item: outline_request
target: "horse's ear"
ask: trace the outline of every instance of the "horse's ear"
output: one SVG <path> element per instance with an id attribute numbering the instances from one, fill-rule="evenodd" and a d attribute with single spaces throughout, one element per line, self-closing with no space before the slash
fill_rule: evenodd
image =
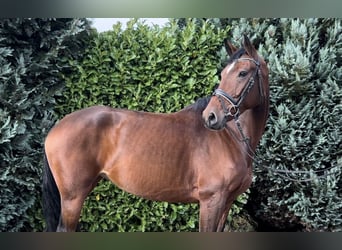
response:
<path id="1" fill-rule="evenodd" d="M 246 51 L 248 55 L 255 59 L 257 58 L 257 52 L 255 48 L 250 41 L 247 35 L 245 33 L 244 36 L 242 45 L 243 47 Z"/>
<path id="2" fill-rule="evenodd" d="M 228 55 L 231 56 L 232 56 L 237 49 L 234 45 L 229 42 L 228 39 L 224 39 L 224 45 Z"/>

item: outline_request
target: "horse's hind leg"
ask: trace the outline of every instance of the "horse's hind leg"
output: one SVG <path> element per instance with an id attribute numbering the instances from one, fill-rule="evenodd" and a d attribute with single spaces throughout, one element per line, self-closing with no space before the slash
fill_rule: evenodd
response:
<path id="1" fill-rule="evenodd" d="M 57 229 L 58 232 L 65 232 L 76 231 L 77 229 L 79 219 L 82 207 L 84 201 L 86 196 L 83 195 L 78 197 L 73 198 L 71 197 L 65 198 L 61 197 L 61 213 L 59 223 Z"/>
<path id="2" fill-rule="evenodd" d="M 83 204 L 87 196 L 96 185 L 101 177 L 98 177 L 90 186 L 88 181 L 83 184 L 88 183 L 88 185 L 83 185 L 85 186 L 79 184 L 78 188 L 71 186 L 68 188 L 64 188 L 61 192 L 61 212 L 60 217 L 59 224 L 56 231 L 65 232 L 76 231 L 78 228 L 78 224 Z"/>

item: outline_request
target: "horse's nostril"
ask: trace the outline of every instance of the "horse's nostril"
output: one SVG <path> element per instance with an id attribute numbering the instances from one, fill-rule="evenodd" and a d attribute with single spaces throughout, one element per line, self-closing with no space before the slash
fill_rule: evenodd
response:
<path id="1" fill-rule="evenodd" d="M 209 126 L 212 126 L 216 124 L 217 122 L 217 117 L 215 113 L 214 112 L 210 112 L 209 116 L 208 117 L 208 122 Z"/>

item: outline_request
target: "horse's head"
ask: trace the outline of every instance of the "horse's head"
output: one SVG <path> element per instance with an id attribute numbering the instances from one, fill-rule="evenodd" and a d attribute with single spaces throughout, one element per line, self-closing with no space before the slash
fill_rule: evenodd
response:
<path id="1" fill-rule="evenodd" d="M 256 50 L 249 40 L 247 36 L 244 37 L 242 48 L 238 49 L 228 42 L 225 43 L 226 50 L 230 58 L 227 65 L 221 72 L 221 80 L 218 88 L 214 91 L 213 96 L 203 112 L 203 117 L 206 127 L 216 130 L 224 128 L 227 122 L 234 118 L 236 118 L 246 110 L 256 108 L 264 102 L 266 93 L 264 84 L 268 84 L 268 71 L 266 63 L 258 54 Z"/>

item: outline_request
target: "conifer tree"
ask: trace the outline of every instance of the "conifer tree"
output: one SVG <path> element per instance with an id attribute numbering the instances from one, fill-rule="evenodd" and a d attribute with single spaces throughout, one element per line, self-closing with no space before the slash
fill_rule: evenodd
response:
<path id="1" fill-rule="evenodd" d="M 0 231 L 14 231 L 33 230 L 31 223 L 34 218 L 27 214 L 35 207 L 34 216 L 39 216 L 40 202 L 41 164 L 43 156 L 42 151 L 43 138 L 56 119 L 53 114 L 56 96 L 58 96 L 63 85 L 60 72 L 68 70 L 63 62 L 64 55 L 72 53 L 77 56 L 77 51 L 82 39 L 76 41 L 75 34 L 86 36 L 84 32 L 89 25 L 87 20 L 83 19 L 0 19 Z M 66 47 L 68 41 L 70 45 Z"/>
<path id="2" fill-rule="evenodd" d="M 228 22 L 232 25 L 231 34 L 231 41 L 239 41 L 243 34 L 247 33 L 257 45 L 260 52 L 268 61 L 270 73 L 271 107 L 267 128 L 258 149 L 255 170 L 256 179 L 252 188 L 251 196 L 249 200 L 250 210 L 257 219 L 260 225 L 266 225 L 266 230 L 336 231 L 342 231 L 342 179 L 341 175 L 342 169 L 341 147 L 342 135 L 341 129 L 342 125 L 342 81 L 341 55 L 342 50 L 341 19 L 312 19 L 233 19 Z"/>

